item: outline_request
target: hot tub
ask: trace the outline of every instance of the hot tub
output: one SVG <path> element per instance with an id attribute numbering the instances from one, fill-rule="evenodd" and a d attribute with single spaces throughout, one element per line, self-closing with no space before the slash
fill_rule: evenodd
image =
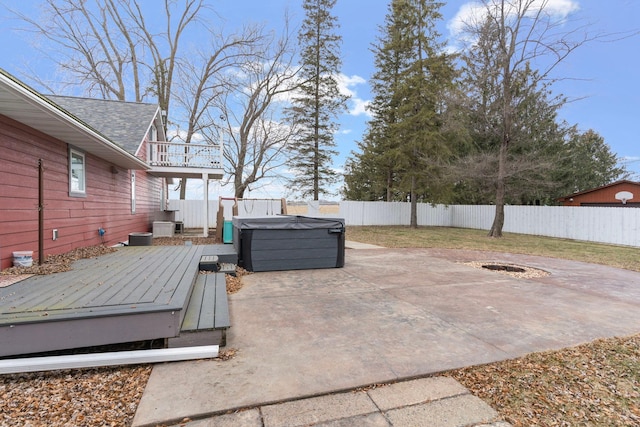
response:
<path id="1" fill-rule="evenodd" d="M 233 243 L 238 256 L 238 265 L 249 271 L 265 271 L 332 268 L 344 267 L 345 238 L 345 230 L 344 219 L 278 215 L 263 217 L 233 217 Z"/>

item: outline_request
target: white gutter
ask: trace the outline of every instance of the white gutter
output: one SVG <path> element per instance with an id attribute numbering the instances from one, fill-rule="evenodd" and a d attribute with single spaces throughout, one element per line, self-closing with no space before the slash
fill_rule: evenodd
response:
<path id="1" fill-rule="evenodd" d="M 200 359 L 217 357 L 219 352 L 219 345 L 202 346 L 162 349 L 143 350 L 86 354 L 15 359 L 0 360 L 0 374 L 5 374 L 46 371 L 64 369 L 72 369 L 107 366 L 154 363 Z"/>

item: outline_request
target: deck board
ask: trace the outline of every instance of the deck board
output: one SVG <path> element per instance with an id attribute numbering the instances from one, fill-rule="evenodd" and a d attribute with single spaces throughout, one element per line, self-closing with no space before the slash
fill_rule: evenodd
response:
<path id="1" fill-rule="evenodd" d="M 85 346 L 116 343 L 123 339 L 138 340 L 169 338 L 178 336 L 195 277 L 198 273 L 197 265 L 205 246 L 149 246 L 145 247 L 127 247 L 95 259 L 80 260 L 73 263 L 73 271 L 44 276 L 34 276 L 0 289 L 0 356 L 46 351 Z"/>
<path id="2" fill-rule="evenodd" d="M 216 285 L 216 295 L 217 297 L 215 303 L 215 329 L 220 329 L 227 328 L 231 326 L 230 321 L 229 309 L 228 302 L 226 294 L 226 280 L 217 280 Z"/>
<path id="3" fill-rule="evenodd" d="M 181 260 L 180 268 L 173 271 L 169 277 L 163 277 L 165 283 L 163 287 L 159 288 L 151 288 L 145 297 L 151 296 L 156 303 L 165 304 L 171 304 L 172 301 L 180 302 L 188 300 L 188 293 L 184 293 L 185 289 L 178 286 L 184 279 L 193 281 L 198 273 L 198 265 L 202 250 L 202 246 L 191 246 L 188 253 L 184 255 L 184 259 Z M 151 292 L 157 292 L 154 294 Z"/>
<path id="4" fill-rule="evenodd" d="M 206 330 L 214 328 L 214 315 L 215 311 L 216 289 L 215 285 L 217 274 L 206 274 L 206 284 L 202 301 L 202 305 L 198 325 L 198 330 Z"/>
<path id="5" fill-rule="evenodd" d="M 199 274 L 196 279 L 187 309 L 181 325 L 181 331 L 193 331 L 198 329 L 198 321 L 199 321 L 202 302 L 204 295 L 204 290 L 206 283 L 206 275 L 202 274 Z"/>
<path id="6" fill-rule="evenodd" d="M 206 331 L 210 330 L 226 328 L 230 327 L 228 303 L 226 291 L 226 278 L 224 273 L 214 273 L 210 274 L 199 274 L 196 280 L 196 284 L 194 288 L 188 308 L 181 327 L 182 332 Z"/>

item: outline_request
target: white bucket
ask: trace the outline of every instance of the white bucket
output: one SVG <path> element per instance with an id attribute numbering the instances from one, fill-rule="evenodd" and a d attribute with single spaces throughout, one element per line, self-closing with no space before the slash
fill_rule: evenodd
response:
<path id="1" fill-rule="evenodd" d="M 13 253 L 13 265 L 17 267 L 31 267 L 33 262 L 33 251 L 17 251 Z"/>

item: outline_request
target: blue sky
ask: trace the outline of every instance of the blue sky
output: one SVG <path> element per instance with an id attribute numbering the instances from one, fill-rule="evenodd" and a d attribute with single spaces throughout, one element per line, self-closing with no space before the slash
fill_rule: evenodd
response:
<path id="1" fill-rule="evenodd" d="M 554 85 L 554 91 L 577 100 L 566 105 L 561 111 L 561 118 L 583 130 L 593 129 L 603 136 L 612 149 L 626 164 L 629 170 L 635 173 L 634 179 L 640 180 L 640 141 L 637 124 L 640 116 L 640 34 L 629 38 L 608 42 L 596 41 L 582 47 L 571 55 L 558 71 L 559 75 L 569 78 Z M 369 49 L 379 33 L 378 27 L 383 24 L 388 5 L 387 0 L 338 0 L 334 12 L 340 23 L 339 32 L 342 36 L 343 81 L 352 98 L 349 102 L 350 112 L 340 117 L 340 131 L 336 138 L 340 154 L 333 166 L 341 171 L 349 152 L 356 148 L 356 141 L 361 139 L 368 117 L 363 107 L 371 97 L 368 81 L 373 72 L 373 55 Z M 596 33 L 620 33 L 640 30 L 640 0 L 549 0 L 558 13 L 568 14 L 566 19 L 572 23 L 589 24 L 589 31 Z M 290 14 L 292 24 L 297 26 L 304 18 L 300 0 L 209 0 L 208 2 L 224 21 L 227 28 L 234 28 L 249 22 L 259 22 L 276 29 L 281 26 L 285 9 Z M 11 21 L 5 6 L 0 11 L 0 66 L 19 77 L 25 61 L 31 61 L 36 53 L 25 38 L 27 34 L 14 31 L 15 21 Z M 470 9 L 470 1 L 456 0 L 446 2 L 441 11 L 444 19 L 438 26 L 443 38 L 453 44 L 455 23 Z M 283 197 L 282 189 L 278 184 L 266 188 L 262 194 L 249 194 L 256 197 Z M 0 1 L 22 10 L 28 10 L 39 1 L 31 0 L 23 1 L 14 6 L 12 1 Z M 50 74 L 53 70 L 40 63 L 43 74 Z M 212 196 L 217 197 L 218 190 L 214 184 Z"/>

